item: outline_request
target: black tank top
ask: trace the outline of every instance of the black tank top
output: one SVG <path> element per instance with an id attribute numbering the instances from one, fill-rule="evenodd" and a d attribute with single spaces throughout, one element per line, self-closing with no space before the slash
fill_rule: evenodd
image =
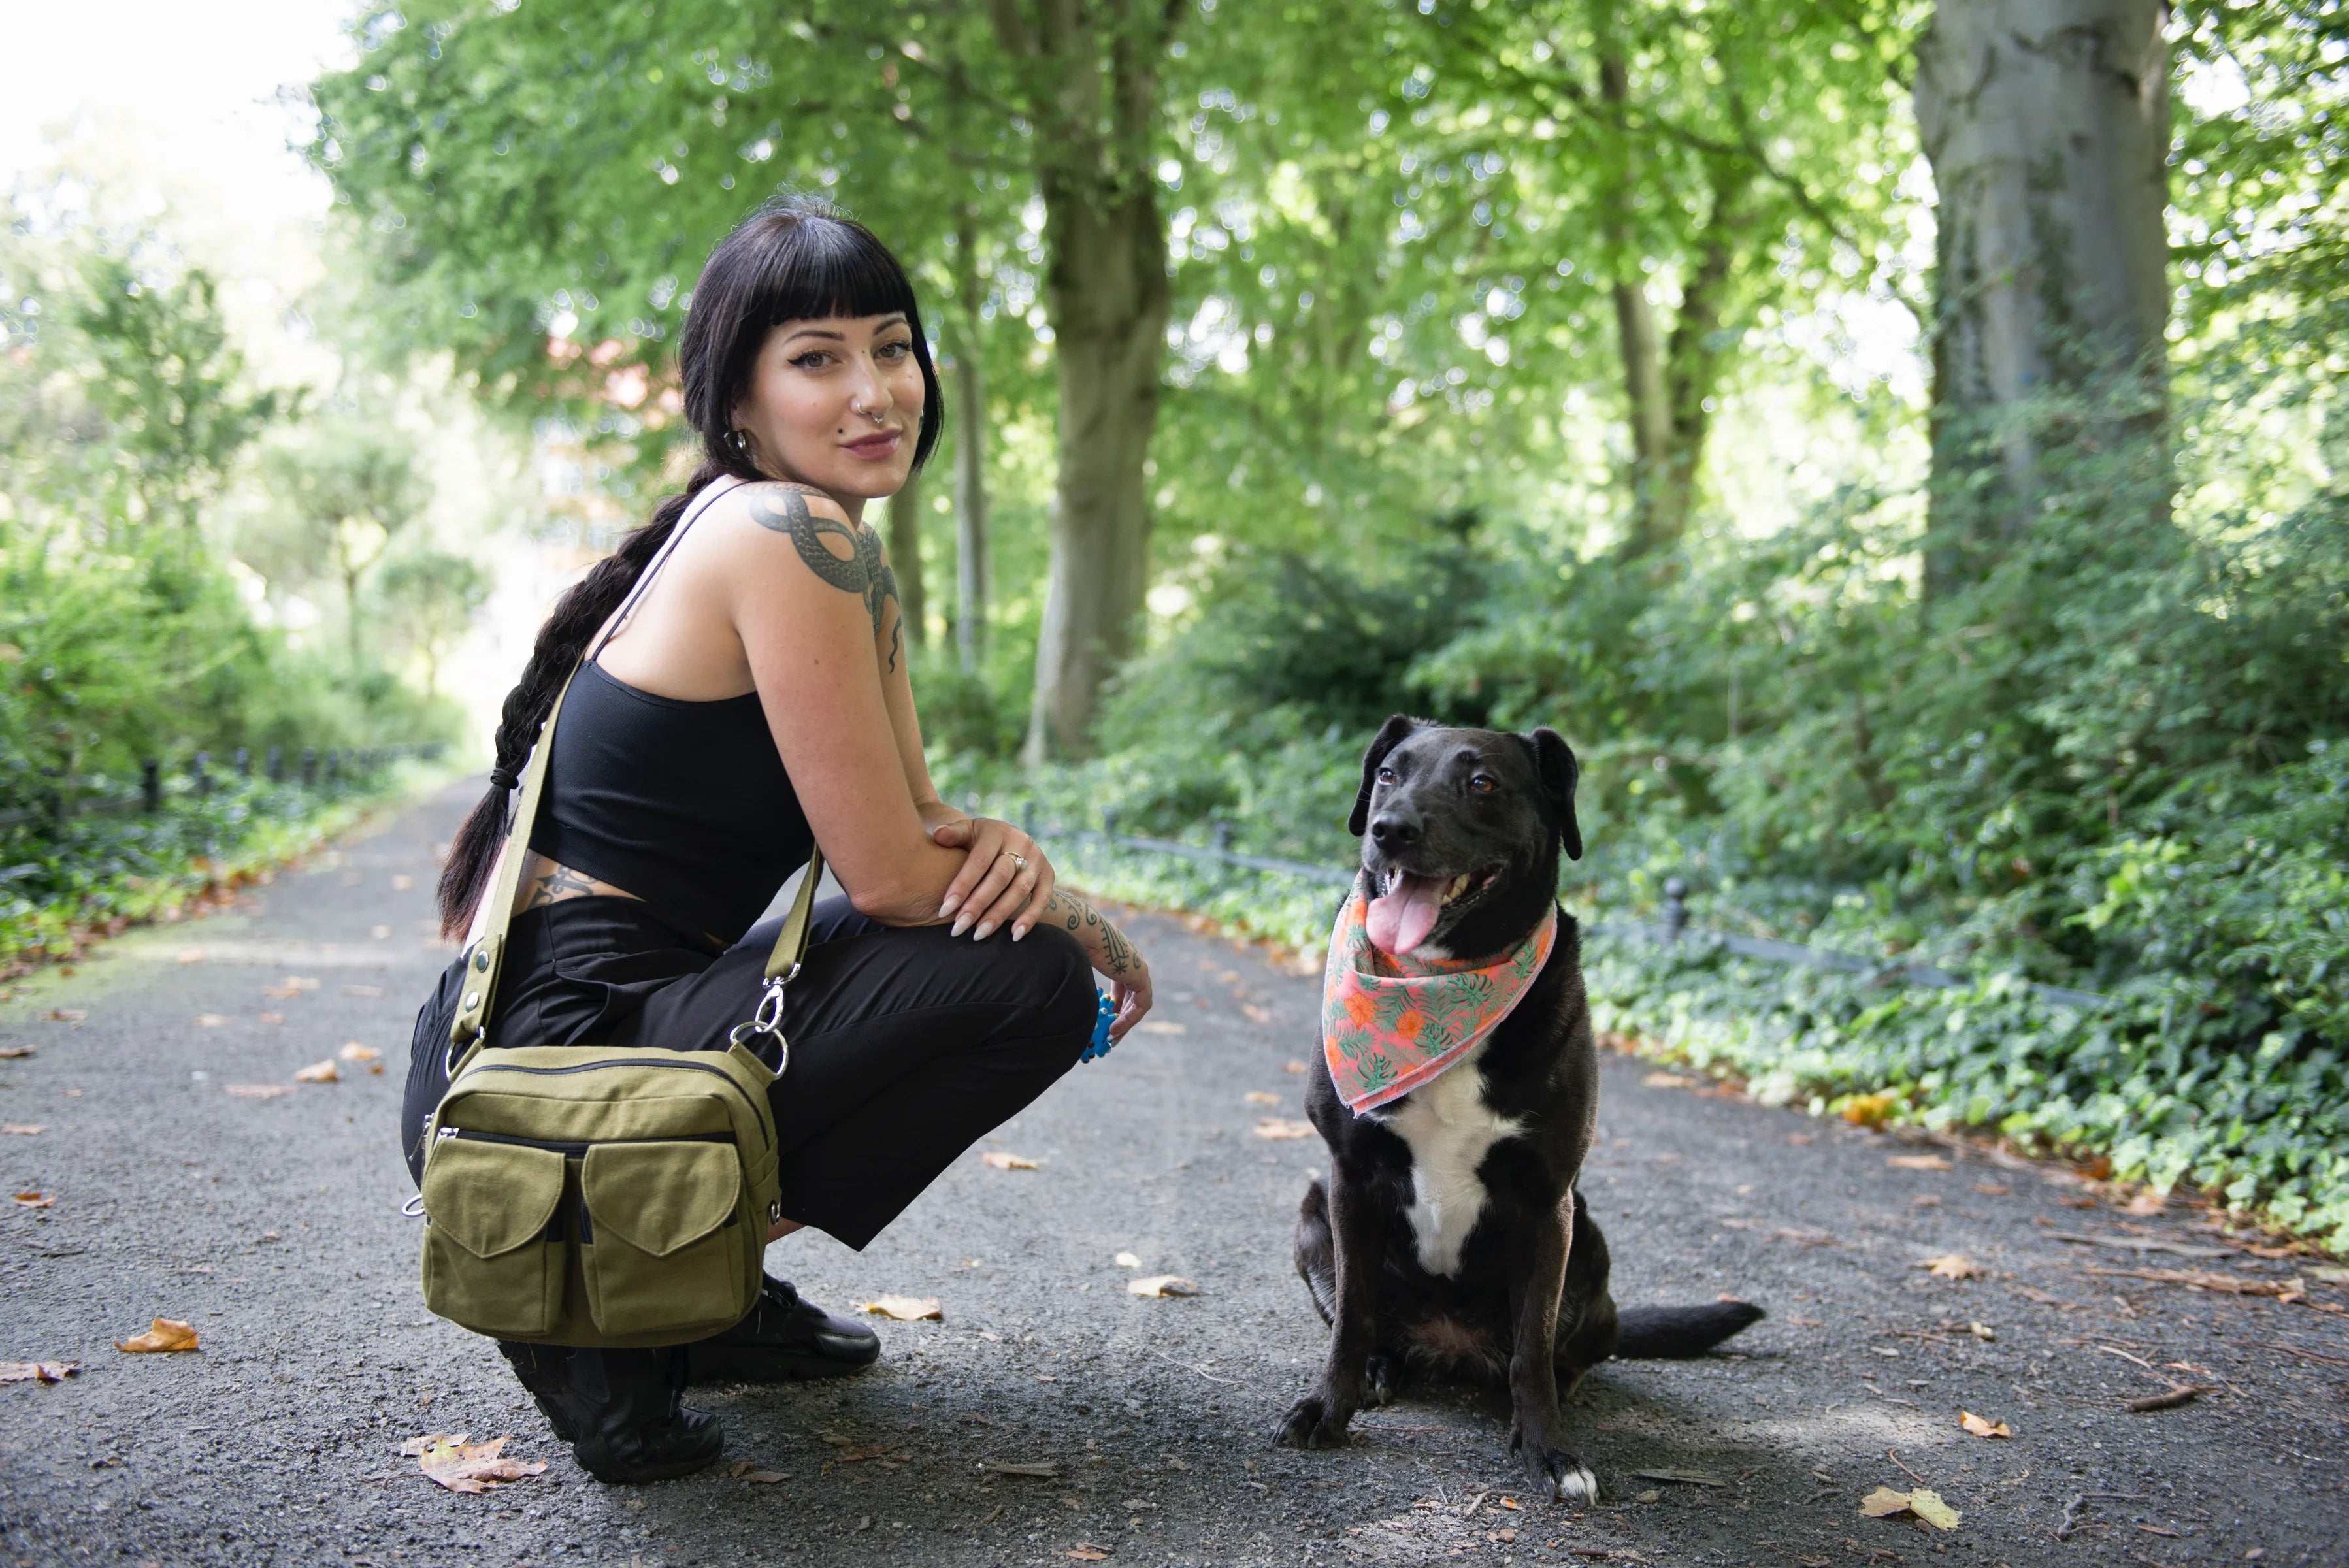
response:
<path id="1" fill-rule="evenodd" d="M 556 727 L 531 849 L 561 864 L 632 892 L 667 919 L 733 944 L 758 920 L 785 879 L 809 858 L 814 841 L 755 692 L 716 701 L 684 701 L 645 693 L 608 674 L 590 656 L 572 683 Z M 686 518 L 640 581 L 604 643 L 616 634 L 692 519 Z"/>

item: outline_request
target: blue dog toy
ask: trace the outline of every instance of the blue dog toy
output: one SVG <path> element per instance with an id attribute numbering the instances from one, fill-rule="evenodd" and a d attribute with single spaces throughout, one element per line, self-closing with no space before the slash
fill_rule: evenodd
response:
<path id="1" fill-rule="evenodd" d="M 1111 1027 L 1117 1015 L 1117 1009 L 1108 994 L 1097 992 L 1098 1004 L 1096 1023 L 1089 1045 L 1080 1057 L 1080 1062 L 1089 1062 L 1107 1056 L 1113 1047 L 1109 1037 Z"/>

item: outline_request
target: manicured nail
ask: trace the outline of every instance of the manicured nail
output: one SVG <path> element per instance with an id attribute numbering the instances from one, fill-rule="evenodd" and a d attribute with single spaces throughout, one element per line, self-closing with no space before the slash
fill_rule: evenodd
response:
<path id="1" fill-rule="evenodd" d="M 974 941 L 985 941 L 997 928 L 994 923 L 987 922 L 979 924 L 974 933 Z"/>
<path id="2" fill-rule="evenodd" d="M 958 937 L 970 926 L 973 918 L 968 911 L 955 920 L 950 932 L 950 935 Z"/>
<path id="3" fill-rule="evenodd" d="M 1014 925 L 1012 933 L 1012 940 L 1016 943 L 1023 939 L 1030 928 L 1027 923 Z"/>
<path id="4" fill-rule="evenodd" d="M 949 894 L 945 898 L 940 906 L 938 913 L 941 919 L 950 917 L 960 902 L 959 895 Z"/>

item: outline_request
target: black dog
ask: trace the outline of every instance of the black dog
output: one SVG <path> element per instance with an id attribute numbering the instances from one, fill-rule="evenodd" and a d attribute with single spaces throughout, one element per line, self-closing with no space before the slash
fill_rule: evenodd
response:
<path id="1" fill-rule="evenodd" d="M 1512 1443 L 1534 1481 L 1558 1501 L 1597 1501 L 1597 1480 L 1565 1441 L 1559 1396 L 1608 1357 L 1696 1357 L 1764 1315 L 1746 1303 L 1618 1311 L 1609 1295 L 1607 1245 L 1575 1186 L 1593 1135 L 1599 1076 L 1573 920 L 1562 912 L 1552 952 L 1517 1006 L 1474 1051 L 1407 1095 L 1359 1116 L 1340 1099 L 1319 1052 L 1308 1109 L 1331 1151 L 1331 1179 L 1309 1185 L 1298 1224 L 1296 1263 L 1333 1338 L 1319 1384 L 1284 1417 L 1276 1441 L 1301 1449 L 1341 1446 L 1357 1408 L 1390 1400 L 1412 1367 L 1507 1382 L 1516 1418 Z M 1370 921 L 1371 940 L 1420 958 L 1482 958 L 1506 954 L 1529 938 L 1555 902 L 1560 849 L 1578 860 L 1582 847 L 1573 803 L 1578 766 L 1565 740 L 1546 727 L 1528 735 L 1439 727 L 1396 715 L 1370 747 L 1349 830 L 1364 837 L 1359 892 L 1386 904 Z"/>

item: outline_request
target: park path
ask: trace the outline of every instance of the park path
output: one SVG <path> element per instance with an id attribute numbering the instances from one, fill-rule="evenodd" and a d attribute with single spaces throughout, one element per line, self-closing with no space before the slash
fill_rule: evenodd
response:
<path id="1" fill-rule="evenodd" d="M 845 1385 L 709 1392 L 753 1480 L 719 1470 L 643 1490 L 605 1489 L 571 1464 L 488 1346 L 423 1312 L 393 1127 L 412 1008 L 448 956 L 430 936 L 431 857 L 472 792 L 455 789 L 283 875 L 229 914 L 131 934 L 0 1001 L 0 1180 L 50 1204 L 0 1203 L 0 1357 L 80 1362 L 70 1381 L 0 1385 L 0 1563 L 443 1564 L 1028 1563 L 1414 1563 L 1433 1561 L 1726 1564 L 2341 1563 L 2349 1559 L 2349 1318 L 2304 1261 L 2257 1258 L 2184 1213 L 2117 1212 L 2073 1176 L 1770 1110 L 1612 1057 L 1587 1192 L 1614 1246 L 1619 1299 L 1638 1303 L 1744 1295 L 1772 1311 L 1730 1357 L 1600 1368 L 1569 1409 L 1607 1501 L 1570 1513 L 1531 1502 L 1507 1454 L 1505 1406 L 1482 1391 L 1440 1387 L 1366 1417 L 1351 1451 L 1306 1455 L 1270 1449 L 1265 1436 L 1319 1356 L 1322 1332 L 1288 1262 L 1290 1216 L 1319 1142 L 1258 1138 L 1258 1120 L 1299 1117 L 1317 985 L 1165 916 L 1133 919 L 1160 985 L 1159 1026 L 1068 1079 L 953 1170 L 864 1254 L 808 1233 L 777 1245 L 772 1264 L 834 1305 L 892 1292 L 938 1297 L 944 1321 L 883 1325 L 884 1363 Z M 427 1432 L 506 1435 L 544 1474 L 485 1496 L 442 1492 L 397 1450 Z M 1860 1498 L 1915 1476 L 1962 1513 L 1955 1532 L 1860 1515 Z M 130 1357 L 111 1346 L 160 1315 L 197 1326 L 201 1352 Z M 2304 1277 L 2307 1300 L 2218 1293 L 2139 1276 L 2197 1270 L 2264 1288 Z M 292 1085 L 295 1071 L 356 1043 L 383 1052 L 384 1074 L 342 1061 L 338 1083 Z M 1200 1285 L 1191 1299 L 1138 1299 L 1118 1253 Z M 2123 1405 L 2182 1379 L 2213 1390 L 2183 1408 L 2133 1415 Z M 1961 1432 L 1961 1408 L 2012 1425 L 2005 1440 Z M 1951 1280 L 1919 1265 L 1956 1253 L 1980 1273 Z M 1032 1158 L 1035 1171 L 988 1168 L 986 1149 Z"/>

